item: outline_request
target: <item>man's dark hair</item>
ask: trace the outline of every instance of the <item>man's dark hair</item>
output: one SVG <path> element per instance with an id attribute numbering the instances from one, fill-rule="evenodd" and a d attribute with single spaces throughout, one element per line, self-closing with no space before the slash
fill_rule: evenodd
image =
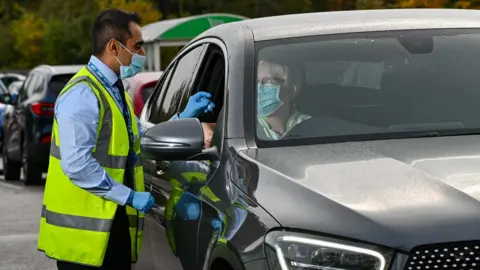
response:
<path id="1" fill-rule="evenodd" d="M 92 52 L 94 56 L 99 56 L 103 54 L 106 45 L 111 39 L 115 39 L 125 45 L 126 41 L 132 36 L 129 26 L 130 22 L 140 24 L 141 20 L 137 14 L 128 12 L 118 9 L 106 9 L 98 14 L 93 24 L 91 31 Z"/>

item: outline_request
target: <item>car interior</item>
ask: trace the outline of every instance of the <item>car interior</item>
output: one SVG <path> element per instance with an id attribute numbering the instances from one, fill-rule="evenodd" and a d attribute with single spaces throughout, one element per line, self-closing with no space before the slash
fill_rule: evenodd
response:
<path id="1" fill-rule="evenodd" d="M 224 90 L 225 80 L 225 61 L 221 49 L 211 45 L 208 54 L 204 60 L 201 67 L 199 69 L 199 73 L 195 82 L 194 81 L 192 92 L 189 94 L 192 95 L 200 91 L 205 91 L 211 93 L 212 97 L 211 98 L 215 105 L 212 112 L 204 113 L 198 117 L 201 122 L 210 123 L 216 123 L 221 110 L 223 106 L 225 88 Z M 186 105 L 185 103 L 178 111 L 182 111 Z"/>
<path id="2" fill-rule="evenodd" d="M 324 126 L 315 132 L 315 136 L 343 135 L 363 133 L 382 132 L 476 128 L 480 127 L 480 91 L 477 91 L 480 79 L 477 73 L 480 61 L 478 43 L 480 36 L 474 35 L 454 36 L 435 36 L 406 39 L 385 38 L 368 39 L 360 38 L 322 42 L 302 43 L 268 48 L 269 52 L 263 57 L 282 63 L 300 70 L 303 75 L 297 83 L 301 86 L 302 91 L 295 102 L 297 110 L 324 121 L 315 121 L 315 126 Z M 353 69 L 357 77 L 353 80 L 346 80 L 345 75 Z M 312 136 L 312 129 L 305 129 L 305 136 Z"/>

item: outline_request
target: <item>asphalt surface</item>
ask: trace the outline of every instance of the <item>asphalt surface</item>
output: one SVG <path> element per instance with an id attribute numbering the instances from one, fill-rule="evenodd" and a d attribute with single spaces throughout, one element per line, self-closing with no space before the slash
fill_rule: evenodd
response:
<path id="1" fill-rule="evenodd" d="M 18 181 L 8 182 L 4 181 L 3 175 L 0 175 L 0 270 L 52 270 L 57 269 L 55 262 L 49 259 L 42 253 L 37 250 L 37 238 L 44 186 L 38 186 L 28 187 L 24 186 L 22 181 Z M 139 261 L 133 268 L 135 270 L 158 270 L 156 269 L 174 270 L 181 269 L 180 264 L 169 249 L 163 228 L 157 226 L 152 222 L 147 222 L 145 226 L 144 241 Z"/>

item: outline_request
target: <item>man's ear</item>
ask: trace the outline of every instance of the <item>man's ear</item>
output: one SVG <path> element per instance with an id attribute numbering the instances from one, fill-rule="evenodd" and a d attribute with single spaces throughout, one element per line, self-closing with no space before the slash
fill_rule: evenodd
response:
<path id="1" fill-rule="evenodd" d="M 113 55 L 118 56 L 119 52 L 119 46 L 118 42 L 112 39 L 107 43 L 106 48 L 107 50 L 113 54 Z"/>

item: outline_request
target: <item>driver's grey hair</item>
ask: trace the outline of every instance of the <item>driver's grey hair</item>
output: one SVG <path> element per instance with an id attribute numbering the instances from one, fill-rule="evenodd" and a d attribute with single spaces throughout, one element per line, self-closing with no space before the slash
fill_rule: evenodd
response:
<path id="1" fill-rule="evenodd" d="M 287 81 L 289 78 L 288 73 L 289 71 L 288 66 L 266 61 L 265 60 L 261 60 L 258 65 L 258 70 L 265 70 L 275 78 L 281 79 Z"/>

